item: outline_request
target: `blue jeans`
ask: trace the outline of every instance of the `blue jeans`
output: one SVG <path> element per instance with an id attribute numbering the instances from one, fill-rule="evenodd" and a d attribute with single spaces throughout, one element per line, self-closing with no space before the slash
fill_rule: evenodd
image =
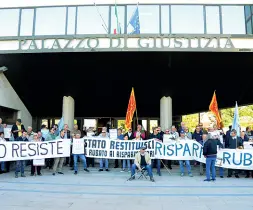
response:
<path id="1" fill-rule="evenodd" d="M 153 177 L 152 170 L 152 169 L 151 165 L 145 165 L 147 166 L 141 166 L 141 168 L 145 167 L 145 168 L 147 171 L 150 178 Z M 136 168 L 137 168 L 136 164 L 132 164 L 131 176 L 133 176 L 135 173 Z"/>
<path id="2" fill-rule="evenodd" d="M 103 165 L 105 162 L 105 167 L 107 170 L 109 166 L 109 162 L 108 159 L 100 159 L 100 169 L 103 169 Z"/>
<path id="3" fill-rule="evenodd" d="M 128 168 L 130 171 L 131 167 L 130 160 L 128 159 L 129 160 L 124 159 L 123 162 L 123 170 L 126 169 L 126 163 Z"/>
<path id="4" fill-rule="evenodd" d="M 78 171 L 78 168 L 77 163 L 78 157 L 82 160 L 84 168 L 85 170 L 87 167 L 86 160 L 86 156 L 85 158 L 84 154 L 73 154 L 74 164 L 74 170 L 77 171 Z"/>
<path id="5" fill-rule="evenodd" d="M 209 181 L 210 179 L 210 170 L 212 173 L 212 179 L 215 179 L 216 175 L 215 162 L 216 164 L 216 156 L 208 157 L 207 155 L 206 162 L 206 177 Z"/>
<path id="6" fill-rule="evenodd" d="M 1 166 L 0 170 L 3 171 L 4 171 L 5 167 L 5 162 L 0 162 L 1 164 Z"/>
<path id="7" fill-rule="evenodd" d="M 15 172 L 17 175 L 20 170 L 21 174 L 24 174 L 25 160 L 18 160 L 20 161 L 16 161 L 16 170 Z"/>
<path id="8" fill-rule="evenodd" d="M 191 173 L 191 169 L 190 162 L 189 160 L 185 160 L 186 166 L 188 173 L 189 175 Z M 180 172 L 183 173 L 184 173 L 184 168 L 183 161 L 181 160 L 179 160 L 180 168 Z"/>
<path id="9" fill-rule="evenodd" d="M 219 168 L 219 176 L 224 176 L 224 168 L 220 167 Z"/>
<path id="10" fill-rule="evenodd" d="M 156 160 L 157 165 L 156 163 L 157 170 L 157 173 L 160 173 L 161 166 L 161 162 L 160 159 L 156 159 L 154 160 L 153 161 L 153 165 Z"/>

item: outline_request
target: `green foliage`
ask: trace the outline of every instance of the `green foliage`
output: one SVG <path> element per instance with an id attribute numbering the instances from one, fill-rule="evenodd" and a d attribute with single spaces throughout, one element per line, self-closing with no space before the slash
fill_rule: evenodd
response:
<path id="1" fill-rule="evenodd" d="M 126 129 L 126 125 L 125 120 L 118 120 L 118 128 L 120 128 L 126 132 L 127 130 Z"/>
<path id="2" fill-rule="evenodd" d="M 253 126 L 253 105 L 249 105 L 247 106 L 243 106 L 239 107 L 240 126 L 242 127 L 242 130 L 246 130 L 244 129 L 248 126 Z M 225 109 L 222 109 L 220 110 L 221 114 L 221 116 L 224 126 L 225 129 L 223 130 L 227 130 L 230 124 L 231 125 L 232 125 L 234 114 L 234 108 L 229 108 Z M 199 119 L 198 113 L 196 114 L 186 115 L 182 116 L 182 121 L 185 122 L 188 127 L 189 127 L 190 131 L 193 131 L 198 123 Z M 210 120 L 213 124 L 214 120 L 212 118 L 211 113 L 209 113 L 210 119 Z"/>
<path id="3" fill-rule="evenodd" d="M 186 115 L 182 116 L 182 121 L 186 123 L 186 125 L 189 129 L 190 132 L 193 132 L 194 131 L 196 126 L 198 125 L 199 121 L 199 114 L 197 113 L 198 114 L 194 114 Z"/>

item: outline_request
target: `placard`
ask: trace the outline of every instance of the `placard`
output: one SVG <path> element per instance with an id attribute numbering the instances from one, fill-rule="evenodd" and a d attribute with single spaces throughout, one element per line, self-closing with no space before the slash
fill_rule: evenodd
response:
<path id="1" fill-rule="evenodd" d="M 74 154 L 84 154 L 84 139 L 73 139 L 73 143 L 72 152 Z"/>

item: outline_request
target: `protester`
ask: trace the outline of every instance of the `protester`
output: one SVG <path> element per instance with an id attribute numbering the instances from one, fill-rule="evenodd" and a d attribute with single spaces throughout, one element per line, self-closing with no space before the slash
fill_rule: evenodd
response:
<path id="1" fill-rule="evenodd" d="M 186 167 L 188 172 L 189 177 L 193 177 L 192 172 L 191 174 L 191 170 L 190 161 L 189 160 L 185 160 Z M 184 175 L 184 166 L 183 162 L 184 162 L 183 160 L 179 160 L 180 170 L 180 174 L 182 178 Z M 178 139 L 180 141 L 189 140 L 185 135 L 184 131 L 182 130 L 181 129 L 180 136 Z"/>
<path id="2" fill-rule="evenodd" d="M 128 172 L 131 172 L 131 166 L 130 159 L 123 159 L 122 163 L 123 167 L 123 168 L 121 172 L 126 172 L 127 171 L 126 166 L 128 168 Z M 128 140 L 128 136 L 126 136 L 128 135 L 124 136 L 124 140 Z"/>
<path id="3" fill-rule="evenodd" d="M 41 173 L 41 166 L 38 166 L 34 165 L 34 160 L 32 160 L 31 169 L 31 176 L 34 176 L 36 173 L 37 171 L 37 175 L 39 176 L 43 175 Z M 39 138 L 37 133 L 34 133 L 33 136 L 33 140 L 31 141 L 36 142 L 40 142 L 41 140 Z"/>
<path id="4" fill-rule="evenodd" d="M 24 173 L 25 164 L 25 160 L 18 160 L 17 162 L 16 160 L 16 165 L 15 178 L 18 178 L 18 174 L 20 170 L 21 173 L 21 177 L 26 177 Z M 24 142 L 28 142 L 29 140 L 27 138 L 27 132 L 23 130 L 22 134 L 21 136 L 16 138 L 15 141 Z M 17 120 L 18 123 L 21 123 L 21 121 Z M 14 131 L 17 131 L 15 129 L 14 127 Z M 18 130 L 18 132 L 21 131 L 22 130 Z M 18 133 L 16 132 L 14 132 L 16 133 Z"/>
<path id="5" fill-rule="evenodd" d="M 134 180 L 135 178 L 135 173 L 136 167 L 139 171 L 143 171 L 141 170 L 146 169 L 150 178 L 150 181 L 153 182 L 155 181 L 153 177 L 152 171 L 151 160 L 149 153 L 145 151 L 146 149 L 146 147 L 141 147 L 139 152 L 135 155 L 135 160 L 133 166 L 132 164 L 131 177 L 129 180 Z"/>
<path id="6" fill-rule="evenodd" d="M 12 127 L 11 131 L 15 140 L 19 137 L 21 137 L 23 132 L 26 132 L 24 125 L 22 123 L 21 119 L 17 119 L 16 124 L 12 126 Z"/>
<path id="7" fill-rule="evenodd" d="M 5 162 L 3 161 L 1 162 L 0 163 L 0 174 L 5 173 Z M 6 141 L 4 138 L 4 132 L 0 132 L 0 143 L 5 143 Z M 1 122 L 1 117 L 0 119 L 0 124 Z"/>
<path id="8" fill-rule="evenodd" d="M 142 130 L 142 125 L 138 124 L 137 129 L 134 133 L 134 137 L 136 138 L 138 136 L 142 137 L 140 138 L 144 140 L 145 140 L 146 136 L 146 134 L 144 130 Z"/>
<path id="9" fill-rule="evenodd" d="M 78 162 L 78 157 L 82 160 L 84 169 L 84 171 L 89 172 L 89 170 L 87 168 L 86 158 L 84 154 L 73 154 L 74 164 L 74 172 L 75 170 L 74 174 L 77 175 L 78 171 L 77 160 Z M 74 136 L 76 139 L 80 139 L 81 135 L 80 133 L 76 133 Z"/>
<path id="10" fill-rule="evenodd" d="M 109 160 L 105 158 L 101 158 L 100 161 L 100 169 L 99 170 L 100 172 L 103 171 L 103 167 L 105 164 L 105 171 L 109 172 L 109 168 L 108 170 L 109 166 Z M 101 134 L 103 135 L 99 136 L 102 138 L 109 139 L 107 135 L 107 133 L 104 129 Z"/>
<path id="11" fill-rule="evenodd" d="M 2 118 L 0 118 L 0 133 L 3 133 L 4 131 L 4 127 L 2 123 Z"/>
<path id="12" fill-rule="evenodd" d="M 58 157 L 60 158 L 55 158 L 54 161 L 53 170 L 53 174 L 51 175 L 55 176 L 56 175 L 57 167 L 58 169 L 58 174 L 62 174 L 63 175 L 64 173 L 62 171 L 63 164 L 65 159 L 64 157 Z M 56 139 L 64 139 L 65 137 L 65 131 L 63 128 L 60 133 L 60 137 L 59 135 Z"/>
<path id="13" fill-rule="evenodd" d="M 153 133 L 150 135 L 150 139 L 156 139 L 154 140 L 162 142 L 163 139 L 160 133 L 159 134 L 159 129 L 160 128 L 156 127 L 153 129 Z M 157 173 L 160 177 L 161 175 L 161 160 L 159 159 L 155 159 L 151 162 L 153 162 L 153 167 L 157 166 L 156 167 L 157 169 Z"/>
<path id="14" fill-rule="evenodd" d="M 216 179 L 216 171 L 215 166 L 217 155 L 217 146 L 220 146 L 218 147 L 223 148 L 223 146 L 220 141 L 214 133 L 210 133 L 210 137 L 209 138 L 205 143 L 203 149 L 203 155 L 205 156 L 206 160 L 206 179 L 203 181 L 211 181 L 210 176 L 210 169 L 212 172 L 212 181 L 215 181 Z"/>
<path id="15" fill-rule="evenodd" d="M 228 148 L 231 149 L 242 149 L 243 145 L 243 143 L 240 137 L 237 137 L 237 131 L 234 129 L 231 130 L 231 135 L 228 140 L 227 145 Z M 234 170 L 235 177 L 238 178 L 239 178 L 238 172 L 240 172 L 236 169 L 228 169 L 228 176 L 227 176 L 228 178 L 232 177 L 232 174 Z"/>

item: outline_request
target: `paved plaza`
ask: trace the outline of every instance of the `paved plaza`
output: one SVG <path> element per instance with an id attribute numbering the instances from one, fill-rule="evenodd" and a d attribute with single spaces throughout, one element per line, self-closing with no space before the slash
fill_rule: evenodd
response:
<path id="1" fill-rule="evenodd" d="M 94 210 L 124 210 L 128 209 L 159 210 L 166 210 L 170 209 L 183 210 L 244 210 L 253 209 L 253 179 L 246 179 L 242 175 L 240 179 L 232 178 L 217 178 L 217 182 L 204 183 L 204 176 L 199 176 L 196 169 L 193 171 L 194 177 L 180 177 L 178 172 L 179 168 L 174 165 L 171 176 L 164 169 L 161 177 L 155 176 L 156 183 L 149 182 L 151 181 L 144 179 L 125 182 L 130 176 L 129 172 L 121 173 L 119 169 L 113 169 L 109 172 L 98 172 L 97 168 L 90 168 L 90 173 L 85 172 L 80 168 L 79 175 L 74 175 L 73 172 L 65 168 L 65 174 L 53 176 L 49 170 L 44 169 L 42 177 L 29 177 L 30 171 L 28 167 L 26 172 L 27 178 L 14 178 L 14 172 L 0 175 L 0 202 L 1 210 L 77 210 L 81 209 Z"/>

